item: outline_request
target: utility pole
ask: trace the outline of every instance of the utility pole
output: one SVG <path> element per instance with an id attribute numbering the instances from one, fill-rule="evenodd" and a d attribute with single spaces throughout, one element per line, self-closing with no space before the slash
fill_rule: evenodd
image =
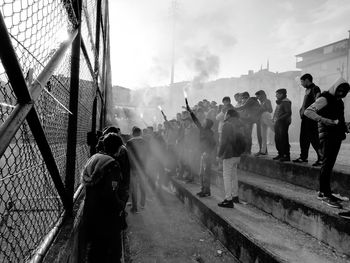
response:
<path id="1" fill-rule="evenodd" d="M 170 86 L 172 87 L 174 83 L 174 79 L 175 61 L 175 28 L 177 16 L 178 7 L 177 0 L 173 0 L 171 6 L 172 25 L 172 48 L 171 67 L 171 73 Z"/>

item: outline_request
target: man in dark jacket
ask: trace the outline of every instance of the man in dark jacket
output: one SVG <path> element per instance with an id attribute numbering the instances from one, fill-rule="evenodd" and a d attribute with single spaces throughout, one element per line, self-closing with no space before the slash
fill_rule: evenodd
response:
<path id="1" fill-rule="evenodd" d="M 196 194 L 200 197 L 206 197 L 211 195 L 210 190 L 210 181 L 211 171 L 212 159 L 212 155 L 214 151 L 216 143 L 214 137 L 214 133 L 211 128 L 213 127 L 213 121 L 209 119 L 205 119 L 203 126 L 192 111 L 190 107 L 187 104 L 187 109 L 190 113 L 192 119 L 194 123 L 198 128 L 200 132 L 199 137 L 199 144 L 200 144 L 199 148 L 201 156 L 200 165 L 200 172 L 199 174 L 201 182 L 201 191 Z"/>
<path id="2" fill-rule="evenodd" d="M 140 190 L 141 196 L 140 206 L 142 210 L 145 206 L 146 196 L 144 182 L 146 174 L 147 155 L 149 151 L 147 145 L 146 141 L 141 137 L 142 133 L 140 128 L 134 127 L 132 131 L 132 138 L 126 143 L 126 147 L 128 151 L 130 160 L 131 185 L 132 191 L 131 190 L 132 201 L 132 205 L 131 212 L 138 213 L 137 196 L 138 189 Z"/>
<path id="3" fill-rule="evenodd" d="M 245 128 L 244 134 L 246 137 L 246 148 L 245 152 L 249 154 L 251 153 L 252 141 L 252 133 L 253 125 L 256 124 L 257 128 L 257 135 L 259 146 L 259 153 L 261 150 L 261 141 L 262 143 L 261 134 L 260 120 L 261 112 L 260 105 L 256 97 L 250 97 L 250 94 L 248 92 L 244 92 L 241 94 L 242 100 L 242 105 L 238 107 L 234 108 L 239 114 L 242 121 L 244 125 L 244 130 Z"/>
<path id="4" fill-rule="evenodd" d="M 225 115 L 225 121 L 223 126 L 222 135 L 222 139 L 219 146 L 218 157 L 223 159 L 223 176 L 225 192 L 225 199 L 217 205 L 221 207 L 233 208 L 235 203 L 239 203 L 238 192 L 238 185 L 237 166 L 240 160 L 241 153 L 238 150 L 238 146 L 235 139 L 243 131 L 243 126 L 239 118 L 238 112 L 233 109 L 229 109 Z M 242 135 L 240 140 L 244 141 L 244 137 Z"/>
<path id="5" fill-rule="evenodd" d="M 123 210 L 124 206 L 124 202 L 119 199 L 117 192 L 121 177 L 120 167 L 113 157 L 116 152 L 115 144 L 118 136 L 115 134 L 109 134 L 103 138 L 104 151 L 93 155 L 87 162 L 82 173 L 82 181 L 86 192 L 83 211 L 86 235 L 86 241 L 90 248 L 87 255 L 89 262 L 120 262 L 121 251 L 120 234 L 121 230 L 120 219 L 120 214 Z"/>
<path id="6" fill-rule="evenodd" d="M 276 92 L 276 96 L 277 100 L 276 103 L 277 105 L 275 110 L 273 119 L 274 123 L 275 135 L 275 142 L 278 153 L 278 156 L 274 157 L 273 160 L 278 160 L 282 162 L 286 161 L 290 161 L 290 150 L 289 137 L 288 130 L 291 123 L 291 113 L 292 115 L 291 106 L 291 101 L 287 97 L 287 93 L 286 89 L 278 89 Z"/>
<path id="7" fill-rule="evenodd" d="M 305 116 L 313 120 L 318 122 L 318 129 L 323 159 L 319 179 L 320 190 L 318 195 L 318 199 L 321 200 L 331 207 L 341 208 L 340 199 L 336 197 L 332 194 L 330 181 L 332 170 L 336 160 L 342 141 L 346 136 L 346 132 L 349 132 L 347 125 L 344 118 L 344 104 L 342 99 L 346 96 L 350 88 L 349 84 L 343 78 L 339 78 L 327 92 L 323 92 L 317 100 L 304 111 Z"/>
<path id="8" fill-rule="evenodd" d="M 312 166 L 321 166 L 322 157 L 320 149 L 320 146 L 317 128 L 317 122 L 308 118 L 304 116 L 304 112 L 310 105 L 314 103 L 321 93 L 320 88 L 313 83 L 313 77 L 309 74 L 305 74 L 300 78 L 301 82 L 301 85 L 306 89 L 304 98 L 302 106 L 300 110 L 301 123 L 300 134 L 300 141 L 299 139 L 301 153 L 299 158 L 298 158 L 292 162 L 299 163 L 304 163 L 308 162 L 308 155 L 310 144 L 312 145 L 316 152 L 318 157 L 316 162 Z"/>

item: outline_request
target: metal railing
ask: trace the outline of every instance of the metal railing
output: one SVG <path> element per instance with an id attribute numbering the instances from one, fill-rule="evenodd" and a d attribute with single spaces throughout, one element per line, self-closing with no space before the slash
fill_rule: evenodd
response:
<path id="1" fill-rule="evenodd" d="M 107 94 L 111 88 L 109 52 L 109 23 L 108 0 L 0 0 L 0 171 L 0 262 L 23 262 L 32 258 L 35 251 L 52 228 L 56 226 L 63 212 L 68 215 L 72 212 L 74 192 L 78 189 L 80 182 L 79 175 L 82 167 L 91 153 L 87 142 L 87 132 L 93 133 L 104 126 Z"/>

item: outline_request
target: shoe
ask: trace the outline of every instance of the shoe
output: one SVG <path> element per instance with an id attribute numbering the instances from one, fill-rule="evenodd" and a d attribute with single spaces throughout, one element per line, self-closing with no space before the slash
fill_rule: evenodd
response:
<path id="1" fill-rule="evenodd" d="M 201 191 L 195 194 L 198 196 L 199 196 L 204 193 Z"/>
<path id="2" fill-rule="evenodd" d="M 303 159 L 299 157 L 300 158 L 298 158 L 292 161 L 295 163 L 306 163 L 309 161 L 307 159 Z"/>
<path id="3" fill-rule="evenodd" d="M 347 212 L 342 212 L 338 213 L 339 216 L 346 219 L 350 219 L 350 211 L 345 211 Z"/>
<path id="4" fill-rule="evenodd" d="M 222 202 L 218 203 L 219 208 L 220 207 L 229 208 L 234 208 L 234 205 L 232 200 L 225 200 L 227 199 L 223 200 Z"/>
<path id="5" fill-rule="evenodd" d="M 318 160 L 316 162 L 312 164 L 313 167 L 317 167 L 322 165 L 322 162 Z"/>
<path id="6" fill-rule="evenodd" d="M 349 201 L 349 197 L 340 195 L 338 192 L 338 194 L 334 194 L 333 192 L 332 196 L 333 194 L 333 197 L 337 198 L 342 201 Z"/>
<path id="7" fill-rule="evenodd" d="M 275 160 L 278 160 L 282 158 L 282 156 L 278 155 L 275 157 L 271 159 Z"/>
<path id="8" fill-rule="evenodd" d="M 328 197 L 327 197 L 321 201 L 325 203 L 329 206 L 335 208 L 341 209 L 342 207 L 342 205 L 332 196 Z"/>
<path id="9" fill-rule="evenodd" d="M 284 156 L 278 160 L 281 162 L 283 162 L 290 161 L 290 157 L 288 156 Z"/>
<path id="10" fill-rule="evenodd" d="M 318 192 L 318 194 L 317 199 L 320 200 L 324 200 L 326 197 L 323 192 Z"/>
<path id="11" fill-rule="evenodd" d="M 235 204 L 241 203 L 239 202 L 239 198 L 240 197 L 236 196 L 232 198 L 233 203 L 237 203 Z"/>
<path id="12" fill-rule="evenodd" d="M 199 193 L 198 196 L 201 197 L 208 197 L 212 195 L 208 192 L 207 193 L 203 192 L 201 193 Z"/>

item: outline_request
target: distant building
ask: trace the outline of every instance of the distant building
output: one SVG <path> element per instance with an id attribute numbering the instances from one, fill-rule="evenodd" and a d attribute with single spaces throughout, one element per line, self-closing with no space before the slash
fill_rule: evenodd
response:
<path id="1" fill-rule="evenodd" d="M 129 105 L 131 101 L 131 90 L 127 88 L 119 86 L 114 86 L 112 87 L 113 101 L 115 105 L 125 106 L 123 105 Z"/>
<path id="2" fill-rule="evenodd" d="M 349 67 L 350 45 L 350 39 L 347 38 L 318 48 L 296 55 L 297 62 L 296 63 L 296 67 L 302 70 L 302 73 L 309 73 L 313 75 L 315 80 L 315 83 L 320 86 L 321 90 L 325 90 L 329 88 L 335 80 L 341 76 L 349 81 L 350 70 Z"/>

